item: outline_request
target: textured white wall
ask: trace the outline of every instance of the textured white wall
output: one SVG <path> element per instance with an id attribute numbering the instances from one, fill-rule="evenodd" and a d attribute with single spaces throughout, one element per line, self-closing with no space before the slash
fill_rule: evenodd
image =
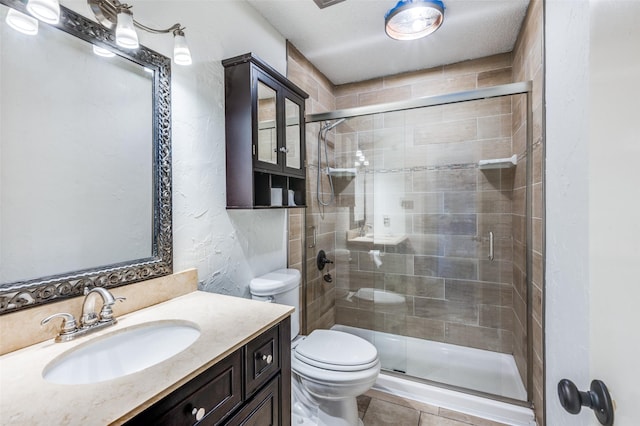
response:
<path id="1" fill-rule="evenodd" d="M 226 211 L 224 107 L 224 76 L 221 60 L 251 51 L 284 75 L 286 71 L 286 48 L 284 38 L 245 2 L 229 0 L 215 1 L 158 1 L 132 0 L 134 17 L 146 25 L 165 28 L 179 21 L 184 27 L 194 62 L 190 67 L 172 66 L 172 101 L 174 271 L 197 267 L 201 288 L 206 290 L 248 297 L 248 284 L 252 277 L 286 265 L 286 227 L 284 211 Z M 172 35 L 152 35 L 139 31 L 140 43 L 168 56 L 172 56 Z M 67 2 L 61 3 L 89 17 L 86 2 Z"/>
<path id="2" fill-rule="evenodd" d="M 640 121 L 637 114 L 640 109 L 640 47 L 640 1 L 591 0 L 590 54 L 589 183 L 589 214 L 590 333 L 591 342 L 590 355 L 591 379 L 599 379 L 605 382 L 616 401 L 615 425 L 638 425 L 640 417 L 637 406 L 640 397 L 638 359 L 640 352 L 640 330 L 638 326 L 638 302 L 640 298 L 639 264 L 640 260 L 640 191 L 638 187 L 640 172 L 637 163 L 640 156 Z"/>
<path id="3" fill-rule="evenodd" d="M 587 425 L 594 415 L 586 409 L 576 416 L 566 413 L 559 403 L 556 388 L 559 379 L 568 378 L 581 386 L 589 383 L 589 327 L 588 318 L 589 314 L 588 189 L 588 111 L 589 1 L 562 1 L 554 0 L 545 2 L 546 91 L 546 285 L 545 292 L 546 320 L 546 395 L 547 425 Z"/>
<path id="4" fill-rule="evenodd" d="M 637 365 L 640 348 L 640 332 L 637 326 L 637 305 L 640 294 L 638 275 L 640 224 L 637 217 L 640 204 L 637 186 L 640 176 L 637 165 L 640 149 L 638 144 L 640 96 L 640 88 L 637 83 L 640 72 L 640 51 L 637 45 L 640 38 L 640 5 L 638 1 L 583 0 L 579 1 L 547 1 L 546 6 L 547 196 L 546 357 L 547 425 L 599 425 L 592 411 L 586 408 L 576 417 L 566 413 L 559 404 L 556 389 L 558 379 L 569 378 L 582 390 L 588 389 L 591 380 L 599 379 L 605 382 L 617 403 L 615 423 L 621 425 L 638 424 L 637 401 L 640 396 L 637 386 L 640 376 Z"/>

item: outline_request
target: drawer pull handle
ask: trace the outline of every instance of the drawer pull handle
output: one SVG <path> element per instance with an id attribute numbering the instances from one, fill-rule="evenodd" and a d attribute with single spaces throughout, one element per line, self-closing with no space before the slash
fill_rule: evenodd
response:
<path id="1" fill-rule="evenodd" d="M 195 417 L 196 420 L 199 421 L 203 419 L 205 414 L 205 409 L 203 408 L 198 408 L 200 409 L 194 408 L 193 407 L 192 413 Z"/>
<path id="2" fill-rule="evenodd" d="M 263 361 L 266 361 L 267 364 L 271 364 L 273 361 L 273 356 L 271 355 L 263 355 L 262 358 Z"/>

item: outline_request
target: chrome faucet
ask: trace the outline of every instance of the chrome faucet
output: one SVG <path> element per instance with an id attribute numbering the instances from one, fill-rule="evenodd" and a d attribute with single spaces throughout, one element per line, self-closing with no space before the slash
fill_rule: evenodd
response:
<path id="1" fill-rule="evenodd" d="M 116 302 L 116 298 L 107 290 L 101 287 L 95 287 L 90 290 L 86 286 L 84 291 L 85 297 L 82 308 L 81 323 L 81 327 L 90 327 L 97 323 L 102 322 L 116 321 L 113 317 L 113 313 L 111 307 Z M 99 316 L 96 310 L 96 301 L 99 295 L 101 297 L 103 302 L 101 311 Z"/>
<path id="2" fill-rule="evenodd" d="M 373 230 L 373 225 L 369 223 L 363 223 L 362 227 L 361 225 L 359 236 L 362 237 L 366 236 L 367 230 Z"/>
<path id="3" fill-rule="evenodd" d="M 100 287 L 95 287 L 90 290 L 86 286 L 84 291 L 85 297 L 82 308 L 82 313 L 79 328 L 76 324 L 75 318 L 70 313 L 57 313 L 46 318 L 41 321 L 41 326 L 47 323 L 51 320 L 59 317 L 63 319 L 62 325 L 59 333 L 55 340 L 57 342 L 70 341 L 77 337 L 88 334 L 108 326 L 116 324 L 117 320 L 113 316 L 112 306 L 119 300 L 124 302 L 125 298 L 115 298 L 107 289 Z M 99 295 L 102 299 L 102 305 L 99 315 L 96 311 L 96 301 Z"/>

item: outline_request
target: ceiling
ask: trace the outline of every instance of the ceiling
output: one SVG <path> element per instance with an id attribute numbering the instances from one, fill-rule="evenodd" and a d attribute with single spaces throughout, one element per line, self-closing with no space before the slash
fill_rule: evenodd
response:
<path id="1" fill-rule="evenodd" d="M 467 60 L 512 51 L 530 0 L 445 0 L 445 17 L 442 27 L 427 37 L 412 41 L 395 41 L 386 36 L 384 29 L 384 14 L 395 5 L 397 0 L 347 0 L 322 9 L 311 0 L 247 0 L 253 7 L 335 84 L 349 83 Z"/>

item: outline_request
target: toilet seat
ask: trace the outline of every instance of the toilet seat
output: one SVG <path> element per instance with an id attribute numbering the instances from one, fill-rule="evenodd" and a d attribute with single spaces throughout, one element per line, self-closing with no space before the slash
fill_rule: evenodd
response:
<path id="1" fill-rule="evenodd" d="M 369 342 L 351 334 L 332 330 L 316 330 L 297 344 L 293 352 L 293 356 L 302 363 L 325 370 L 343 372 L 362 371 L 374 367 L 379 363 L 376 348 Z"/>

